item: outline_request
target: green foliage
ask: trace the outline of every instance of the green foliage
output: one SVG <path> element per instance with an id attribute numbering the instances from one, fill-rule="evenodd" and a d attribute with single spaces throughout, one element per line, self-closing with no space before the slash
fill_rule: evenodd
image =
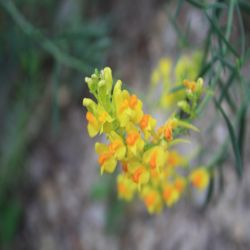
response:
<path id="1" fill-rule="evenodd" d="M 94 183 L 92 187 L 91 188 L 90 195 L 91 199 L 96 200 L 104 200 L 109 194 L 113 188 L 114 185 L 112 177 L 107 175 L 108 176 L 104 176 L 101 178 L 99 178 L 98 182 Z"/>
<path id="2" fill-rule="evenodd" d="M 250 14 L 250 6 L 247 0 L 219 0 L 214 2 L 203 0 L 204 1 L 190 0 L 185 1 L 179 0 L 177 6 L 174 18 L 174 27 L 176 27 L 179 13 L 184 6 L 196 8 L 207 21 L 208 27 L 208 31 L 202 45 L 204 51 L 202 67 L 199 75 L 206 79 L 209 85 L 210 90 L 214 95 L 207 95 L 201 104 L 198 113 L 202 112 L 209 102 L 212 100 L 216 109 L 220 113 L 228 132 L 228 137 L 219 147 L 216 154 L 208 164 L 219 177 L 220 186 L 222 187 L 223 179 L 223 161 L 227 159 L 228 149 L 227 145 L 230 140 L 235 158 L 235 171 L 238 177 L 243 176 L 243 162 L 244 140 L 246 135 L 247 123 L 247 112 L 249 104 L 249 89 L 248 85 L 249 81 L 242 73 L 242 69 L 249 61 L 250 48 L 246 41 L 246 37 L 243 16 L 243 12 L 248 18 Z M 208 193 L 207 202 L 211 199 L 214 188 L 213 187 L 215 181 L 212 177 Z M 191 47 L 187 36 L 179 38 L 186 41 L 185 47 Z M 177 34 L 186 32 L 177 27 Z M 226 112 L 225 107 L 229 109 Z M 237 36 L 236 40 L 233 38 Z"/>
<path id="3" fill-rule="evenodd" d="M 12 240 L 16 232 L 18 225 L 20 221 L 22 210 L 20 203 L 15 199 L 13 199 L 1 207 L 1 212 L 0 217 L 1 223 L 0 232 L 0 239 L 2 243 L 3 246 L 7 246 Z"/>
<path id="4" fill-rule="evenodd" d="M 60 9 L 60 1 L 46 0 L 47 1 L 28 0 L 8 1 L 0 0 L 0 59 L 1 71 L 0 78 L 1 82 L 0 89 L 1 140 L 0 153 L 0 248 L 11 246 L 22 212 L 17 190 L 21 190 L 25 179 L 25 159 L 30 145 L 41 132 L 45 122 L 51 114 L 54 131 L 58 130 L 59 118 L 58 94 L 60 86 L 60 77 L 64 71 L 69 79 L 82 75 L 90 73 L 93 67 L 100 67 L 105 59 L 105 54 L 110 44 L 108 24 L 105 18 L 100 16 L 98 21 L 92 21 L 91 17 L 87 17 L 87 10 L 84 10 L 84 6 L 79 6 L 83 11 L 69 18 L 68 23 L 51 25 L 56 22 L 56 17 Z M 79 93 L 80 84 L 77 78 L 76 84 L 71 80 L 68 87 L 72 93 Z M 47 109 L 40 110 L 45 103 Z M 32 126 L 36 126 L 35 131 L 31 130 Z M 45 17 L 40 13 L 46 13 Z"/>

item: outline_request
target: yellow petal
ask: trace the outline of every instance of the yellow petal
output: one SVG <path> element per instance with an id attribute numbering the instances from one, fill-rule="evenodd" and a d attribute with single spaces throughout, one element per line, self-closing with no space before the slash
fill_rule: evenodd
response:
<path id="1" fill-rule="evenodd" d="M 103 168 L 103 171 L 109 173 L 113 173 L 116 167 L 117 163 L 117 162 L 112 156 L 111 158 L 104 162 L 104 163 L 101 167 L 102 170 Z"/>

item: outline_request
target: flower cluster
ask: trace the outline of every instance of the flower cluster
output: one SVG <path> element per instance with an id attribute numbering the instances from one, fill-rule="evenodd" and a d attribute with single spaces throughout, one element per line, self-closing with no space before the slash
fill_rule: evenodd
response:
<path id="1" fill-rule="evenodd" d="M 188 56 L 183 54 L 174 65 L 173 61 L 170 58 L 166 57 L 161 58 L 156 66 L 153 70 L 151 76 L 151 84 L 154 89 L 157 85 L 161 87 L 161 95 L 159 99 L 161 107 L 171 109 L 176 107 L 177 102 L 185 98 L 185 91 L 182 87 L 183 80 L 188 79 L 196 79 L 199 73 L 202 58 L 202 54 L 198 51 Z M 178 91 L 172 91 L 172 89 L 178 89 Z"/>
<path id="2" fill-rule="evenodd" d="M 96 102 L 89 98 L 83 98 L 83 104 L 87 109 L 86 118 L 88 122 L 87 128 L 90 138 L 103 133 L 107 136 L 107 144 L 97 142 L 95 145 L 95 150 L 98 155 L 98 160 L 101 174 L 106 173 L 113 173 L 119 167 L 117 178 L 117 190 L 119 198 L 129 201 L 137 194 L 142 199 L 150 213 L 156 213 L 162 210 L 164 203 L 169 207 L 176 203 L 183 195 L 190 185 L 198 189 L 202 190 L 207 187 L 209 180 L 209 175 L 205 167 L 194 168 L 189 170 L 188 165 L 188 160 L 176 150 L 173 149 L 173 145 L 187 141 L 179 137 L 189 130 L 199 131 L 197 128 L 185 120 L 181 119 L 177 112 L 170 116 L 168 120 L 161 126 L 157 128 L 157 121 L 149 114 L 143 112 L 143 103 L 136 95 L 129 93 L 126 89 L 122 89 L 122 83 L 119 79 L 114 85 L 111 69 L 107 67 L 100 72 L 96 70 L 95 73 L 85 79 L 89 89 L 95 98 Z M 200 79 L 196 81 L 192 81 L 184 80 L 183 85 L 186 93 L 183 100 L 179 105 L 184 112 L 191 113 L 193 112 L 202 93 L 203 81 Z"/>

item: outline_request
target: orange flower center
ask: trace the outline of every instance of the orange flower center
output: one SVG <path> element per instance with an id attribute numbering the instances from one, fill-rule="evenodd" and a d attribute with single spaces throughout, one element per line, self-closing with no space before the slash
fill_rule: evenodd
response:
<path id="1" fill-rule="evenodd" d="M 138 99 L 136 95 L 133 95 L 129 97 L 123 101 L 120 107 L 119 111 L 122 112 L 126 109 L 128 108 L 135 109 L 136 106 L 138 102 Z"/>
<path id="2" fill-rule="evenodd" d="M 173 139 L 172 130 L 172 126 L 168 125 L 167 125 L 164 132 L 165 136 L 167 140 L 167 141 L 171 141 Z"/>
<path id="3" fill-rule="evenodd" d="M 184 86 L 193 92 L 195 91 L 196 87 L 196 83 L 193 81 L 184 80 L 183 83 Z"/>
<path id="4" fill-rule="evenodd" d="M 132 95 L 131 97 L 130 95 L 129 102 L 129 107 L 132 109 L 134 109 L 136 106 L 138 102 L 138 99 L 136 95 Z"/>
<path id="5" fill-rule="evenodd" d="M 157 153 L 158 152 L 153 152 L 151 158 L 150 159 L 150 163 L 151 169 L 155 169 L 156 167 Z"/>
<path id="6" fill-rule="evenodd" d="M 150 192 L 144 199 L 144 201 L 147 206 L 148 207 L 152 206 L 155 202 L 156 200 L 156 196 L 154 192 Z"/>
<path id="7" fill-rule="evenodd" d="M 202 186 L 203 176 L 201 173 L 198 173 L 193 177 L 192 182 L 195 187 L 198 187 Z"/>
<path id="8" fill-rule="evenodd" d="M 93 123 L 94 122 L 96 118 L 95 117 L 92 113 L 88 111 L 86 114 L 86 118 L 89 123 Z"/>
<path id="9" fill-rule="evenodd" d="M 121 142 L 118 140 L 114 140 L 109 146 L 109 150 L 113 153 L 121 146 Z"/>
<path id="10" fill-rule="evenodd" d="M 163 195 L 166 200 L 169 200 L 173 192 L 173 187 L 169 187 L 171 186 L 167 187 L 164 189 Z"/>
<path id="11" fill-rule="evenodd" d="M 139 133 L 135 131 L 133 132 L 128 133 L 126 140 L 127 144 L 131 146 L 135 144 L 135 143 L 139 137 Z"/>
<path id="12" fill-rule="evenodd" d="M 152 169 L 151 167 L 150 171 L 151 177 L 154 178 L 158 178 L 159 177 L 159 173 L 156 169 Z"/>
<path id="13" fill-rule="evenodd" d="M 178 192 L 182 192 L 185 186 L 185 182 L 184 181 L 180 179 L 176 179 L 175 184 L 175 186 L 178 191 Z"/>
<path id="14" fill-rule="evenodd" d="M 177 165 L 177 158 L 175 154 L 171 153 L 170 153 L 168 157 L 168 163 L 169 165 L 174 167 L 175 166 Z"/>
<path id="15" fill-rule="evenodd" d="M 132 177 L 134 182 L 138 183 L 140 179 L 140 177 L 144 171 L 144 168 L 141 166 L 142 167 L 138 167 L 135 171 L 133 175 L 133 177 Z"/>
<path id="16" fill-rule="evenodd" d="M 110 158 L 112 154 L 110 152 L 106 152 L 106 153 L 101 154 L 98 159 L 98 163 L 101 165 L 103 165 L 105 162 L 106 161 Z"/>
<path id="17" fill-rule="evenodd" d="M 118 192 L 121 193 L 126 193 L 127 189 L 124 183 L 119 183 L 118 186 Z"/>
<path id="18" fill-rule="evenodd" d="M 148 114 L 144 114 L 143 118 L 141 119 L 140 124 L 141 129 L 145 129 L 148 125 L 149 120 L 150 116 Z"/>

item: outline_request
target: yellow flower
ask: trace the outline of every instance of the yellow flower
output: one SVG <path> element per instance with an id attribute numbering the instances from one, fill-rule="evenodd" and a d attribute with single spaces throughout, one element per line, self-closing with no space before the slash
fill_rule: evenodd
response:
<path id="1" fill-rule="evenodd" d="M 128 169 L 131 176 L 132 181 L 136 184 L 137 184 L 138 188 L 140 189 L 142 185 L 148 183 L 150 176 L 149 172 L 145 166 L 141 163 L 136 161 L 133 161 L 128 164 Z"/>
<path id="2" fill-rule="evenodd" d="M 197 132 L 200 130 L 193 125 L 189 123 L 176 118 L 170 118 L 161 129 L 160 131 L 161 133 L 164 132 L 165 139 L 169 142 L 173 140 L 173 132 L 175 128 L 180 127 L 185 129 L 189 129 L 193 130 Z"/>
<path id="3" fill-rule="evenodd" d="M 177 82 L 181 82 L 185 79 L 196 79 L 198 75 L 200 68 L 202 57 L 202 52 L 201 54 L 198 50 L 197 52 L 190 56 L 181 56 L 176 65 L 175 72 L 175 74 Z"/>
<path id="4" fill-rule="evenodd" d="M 176 151 L 169 151 L 167 158 L 167 167 L 176 168 L 174 167 L 185 165 L 186 161 L 184 157 Z"/>
<path id="5" fill-rule="evenodd" d="M 176 104 L 181 100 L 183 100 L 185 96 L 185 92 L 182 90 L 178 90 L 174 92 L 169 92 L 170 90 L 170 88 L 166 90 L 161 97 L 161 104 L 163 108 L 167 108 L 170 109 L 176 107 Z M 178 87 L 178 85 L 176 84 L 171 87 Z"/>
<path id="6" fill-rule="evenodd" d="M 99 154 L 98 162 L 101 168 L 101 174 L 104 172 L 113 173 L 115 169 L 117 164 L 117 160 L 114 157 L 112 153 L 109 148 L 109 146 L 101 143 L 96 143 L 95 146 L 96 153 Z"/>
<path id="7" fill-rule="evenodd" d="M 174 184 L 169 183 L 165 185 L 163 189 L 163 197 L 168 207 L 170 207 L 176 203 L 179 199 L 180 197 L 180 193 L 177 188 L 176 188 Z"/>
<path id="8" fill-rule="evenodd" d="M 119 174 L 117 178 L 117 183 L 118 197 L 127 201 L 131 201 L 134 196 L 136 189 L 136 184 L 131 181 L 126 175 L 120 174 Z"/>
<path id="9" fill-rule="evenodd" d="M 201 190 L 205 189 L 208 185 L 209 181 L 209 175 L 207 170 L 203 167 L 199 168 L 198 168 L 193 171 L 192 172 L 189 177 L 190 180 L 193 186 L 198 189 Z"/>
<path id="10" fill-rule="evenodd" d="M 104 132 L 108 132 L 111 130 L 112 126 L 113 119 L 110 115 L 101 105 L 97 105 L 95 102 L 88 98 L 84 98 L 83 101 L 83 105 L 87 107 L 88 111 L 86 114 L 86 118 L 88 122 L 88 126 L 87 127 L 90 137 L 94 137 L 95 136 L 100 132 L 100 134 Z"/>
<path id="11" fill-rule="evenodd" d="M 155 146 L 147 150 L 143 155 L 143 162 L 144 162 L 150 166 L 150 169 L 154 170 L 154 169 L 158 170 L 164 166 L 166 161 L 167 154 L 161 146 Z"/>
<path id="12" fill-rule="evenodd" d="M 177 143 L 187 142 L 178 136 L 187 129 L 199 130 L 188 122 L 188 119 L 180 120 L 176 112 L 156 131 L 156 121 L 151 115 L 143 113 L 141 100 L 135 95 L 121 89 L 122 83 L 119 79 L 113 88 L 112 70 L 107 67 L 100 71 L 96 70 L 86 81 L 90 91 L 96 99 L 96 102 L 88 98 L 84 98 L 83 104 L 87 109 L 86 118 L 88 122 L 87 127 L 89 135 L 93 137 L 99 133 L 104 133 L 109 143 L 105 144 L 96 142 L 95 147 L 101 172 L 113 173 L 120 162 L 121 167 L 117 176 L 117 191 L 119 198 L 130 201 L 134 198 L 135 194 L 139 194 L 146 206 L 149 213 L 156 213 L 161 211 L 164 201 L 169 208 L 175 204 L 185 192 L 187 184 L 191 184 L 199 189 L 203 189 L 208 185 L 209 179 L 208 172 L 203 168 L 196 169 L 191 174 L 186 177 L 188 169 L 181 171 L 180 167 L 186 165 L 186 160 L 182 155 L 175 151 L 169 151 L 170 148 Z M 152 81 L 155 83 L 162 80 L 163 86 L 163 93 L 169 103 L 174 103 L 176 98 L 183 94 L 185 95 L 182 100 L 178 105 L 183 111 L 186 107 L 184 101 L 190 106 L 190 116 L 192 115 L 200 99 L 200 95 L 202 92 L 203 80 L 199 78 L 196 82 L 185 80 L 183 83 L 186 89 L 175 93 L 170 93 L 170 85 L 171 81 L 170 77 L 171 61 L 164 57 L 159 63 L 152 76 Z M 185 60 L 182 63 L 185 69 Z"/>
<path id="13" fill-rule="evenodd" d="M 158 69 L 156 67 L 155 71 L 154 69 L 151 75 L 151 84 L 153 85 L 157 85 L 159 83 L 160 79 L 160 73 Z"/>
<path id="14" fill-rule="evenodd" d="M 166 125 L 164 130 L 164 134 L 167 141 L 169 141 L 173 140 L 173 128 L 171 124 L 170 123 Z"/>
<path id="15" fill-rule="evenodd" d="M 116 132 L 112 131 L 111 131 L 109 135 L 109 138 L 111 142 L 109 145 L 109 149 L 110 151 L 117 160 L 123 160 L 125 156 L 126 152 L 126 146 L 124 144 L 122 137 L 117 134 Z"/>
<path id="16" fill-rule="evenodd" d="M 196 82 L 195 81 L 185 80 L 184 79 L 183 84 L 190 92 L 195 92 L 196 88 Z"/>
<path id="17" fill-rule="evenodd" d="M 161 80 L 165 86 L 168 85 L 168 84 L 170 80 L 170 73 L 172 65 L 170 58 L 164 57 L 165 58 L 161 58 L 158 64 L 154 70 L 153 71 L 151 75 L 151 84 L 153 85 L 157 85 Z"/>
<path id="18" fill-rule="evenodd" d="M 163 79 L 169 80 L 170 76 L 170 74 L 172 63 L 170 59 L 170 58 L 165 57 L 161 59 L 160 58 L 159 65 L 159 70 L 161 73 L 163 77 Z"/>
<path id="19" fill-rule="evenodd" d="M 156 120 L 152 118 L 149 114 L 144 114 L 140 122 L 140 127 L 142 130 L 144 134 L 146 139 L 148 139 L 150 137 L 151 133 L 154 129 L 156 125 Z"/>
<path id="20" fill-rule="evenodd" d="M 96 143 L 95 148 L 95 149 L 98 155 L 99 153 L 98 163 L 100 164 L 101 168 L 101 174 L 104 172 L 113 173 L 115 169 L 117 164 L 117 160 L 122 160 L 125 156 L 126 152 L 126 148 L 121 137 L 113 131 L 112 131 L 109 136 L 111 143 L 108 145 L 100 143 Z"/>
<path id="21" fill-rule="evenodd" d="M 130 154 L 137 155 L 143 151 L 144 145 L 145 144 L 144 141 L 141 136 L 139 131 L 133 126 L 130 124 L 127 128 L 126 142 L 128 150 Z"/>
<path id="22" fill-rule="evenodd" d="M 96 118 L 97 104 L 92 100 L 88 98 L 84 98 L 83 101 L 83 107 L 84 105 L 87 109 L 88 110 L 86 114 L 86 119 L 88 122 L 87 129 L 90 137 L 94 137 L 95 136 L 99 133 L 100 129 L 100 123 L 99 123 L 97 118 Z"/>
<path id="23" fill-rule="evenodd" d="M 175 179 L 174 184 L 174 185 L 176 189 L 179 193 L 179 194 L 183 193 L 183 192 L 185 189 L 187 183 L 186 179 L 181 176 L 179 176 Z"/>
<path id="24" fill-rule="evenodd" d="M 100 125 L 95 116 L 89 111 L 86 114 L 86 119 L 88 122 L 87 129 L 90 137 L 93 137 L 97 135 L 100 130 Z"/>
<path id="25" fill-rule="evenodd" d="M 161 212 L 162 208 L 162 200 L 160 195 L 158 191 L 148 186 L 142 189 L 141 196 L 146 206 L 149 213 L 157 213 Z"/>
<path id="26" fill-rule="evenodd" d="M 121 90 L 121 81 L 118 81 L 115 86 L 113 96 L 114 103 L 116 108 L 116 115 L 121 127 L 126 127 L 128 122 L 134 122 L 132 123 L 138 124 L 140 121 L 143 115 L 142 106 L 142 102 L 138 98 L 136 95 L 130 95 L 128 91 L 126 90 Z"/>

